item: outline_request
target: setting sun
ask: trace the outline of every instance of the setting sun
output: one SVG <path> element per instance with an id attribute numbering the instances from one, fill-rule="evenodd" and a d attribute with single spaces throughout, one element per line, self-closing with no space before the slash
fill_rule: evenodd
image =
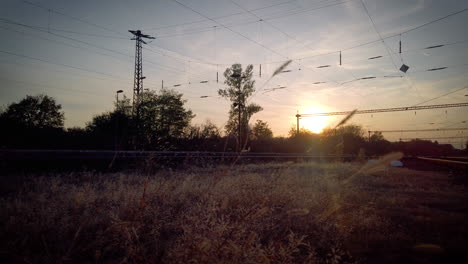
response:
<path id="1" fill-rule="evenodd" d="M 328 116 L 316 116 L 318 117 L 313 117 L 301 118 L 300 123 L 300 127 L 311 131 L 314 133 L 321 133 L 326 126 L 330 124 L 330 117 Z M 310 106 L 301 111 L 304 114 L 320 113 L 327 112 L 325 109 L 318 106 Z"/>

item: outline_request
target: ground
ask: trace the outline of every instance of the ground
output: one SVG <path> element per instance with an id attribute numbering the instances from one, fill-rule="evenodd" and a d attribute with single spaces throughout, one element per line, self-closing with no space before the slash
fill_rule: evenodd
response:
<path id="1" fill-rule="evenodd" d="M 466 187 L 445 171 L 437 172 L 388 167 L 370 168 L 358 163 L 313 163 L 280 163 L 222 166 L 215 168 L 186 168 L 182 170 L 160 170 L 154 173 L 130 172 L 102 173 L 84 172 L 26 175 L 12 175 L 2 178 L 2 197 L 0 201 L 1 238 L 0 259 L 5 263 L 275 263 L 468 263 L 468 208 Z"/>

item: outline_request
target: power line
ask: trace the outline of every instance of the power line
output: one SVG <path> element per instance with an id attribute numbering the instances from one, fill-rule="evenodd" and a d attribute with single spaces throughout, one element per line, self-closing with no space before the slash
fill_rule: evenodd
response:
<path id="1" fill-rule="evenodd" d="M 189 6 L 182 3 L 177 0 L 171 0 L 182 6 L 198 14 L 199 15 L 204 17 L 216 23 L 226 29 L 260 46 L 282 57 L 288 58 L 286 57 L 288 56 L 283 55 L 275 50 L 272 49 L 248 37 L 241 33 L 236 31 L 229 27 L 213 19 L 194 9 Z"/>
<path id="2" fill-rule="evenodd" d="M 237 6 L 242 9 L 259 19 L 261 19 L 258 21 L 261 21 L 267 24 L 271 27 L 284 35 L 288 38 L 302 45 L 304 46 L 302 47 L 308 48 L 308 45 L 302 41 L 299 40 L 295 37 L 282 30 L 270 22 L 268 21 L 264 21 L 264 19 L 256 14 L 250 11 L 243 7 L 234 0 L 230 0 L 230 2 L 231 2 Z M 355 77 L 353 73 L 351 71 L 350 74 L 354 77 Z M 341 57 L 341 52 L 340 55 Z"/>
<path id="3" fill-rule="evenodd" d="M 84 32 L 80 32 L 69 30 L 54 28 L 49 28 L 41 27 L 37 26 L 37 28 L 45 30 L 52 31 L 67 33 L 71 34 L 87 36 L 101 38 L 113 39 L 124 40 L 128 40 L 128 38 L 111 36 L 107 35 L 102 35 Z"/>
<path id="4" fill-rule="evenodd" d="M 28 86 L 42 87 L 57 90 L 63 92 L 70 92 L 88 95 L 91 96 L 103 96 L 103 94 L 94 93 L 93 91 L 88 91 L 76 89 L 65 88 L 61 87 L 42 84 L 31 82 L 22 81 L 18 80 L 14 80 L 5 78 L 0 78 L 1 80 L 9 82 L 15 82 L 19 84 L 23 84 Z"/>
<path id="5" fill-rule="evenodd" d="M 12 52 L 0 50 L 0 53 L 8 54 L 14 56 L 25 58 L 32 60 L 34 60 L 50 64 L 74 69 L 87 72 L 105 76 L 110 77 L 114 79 L 125 80 L 116 76 L 109 74 L 96 71 L 83 68 L 69 65 L 60 63 L 53 62 L 42 59 L 29 56 L 25 55 L 17 54 Z"/>
<path id="6" fill-rule="evenodd" d="M 431 140 L 448 139 L 461 139 L 468 138 L 468 135 L 464 135 L 466 136 L 459 136 L 441 137 L 432 137 L 418 138 L 420 137 L 412 138 L 400 138 L 400 140 L 408 141 L 409 140 Z"/>
<path id="7" fill-rule="evenodd" d="M 405 31 L 399 34 L 404 34 L 418 29 L 433 23 L 443 20 L 452 16 L 454 16 L 458 14 L 462 13 L 468 10 L 468 8 L 464 8 L 464 9 L 454 12 L 442 17 L 425 23 L 421 25 Z"/>
<path id="8" fill-rule="evenodd" d="M 271 23 L 267 21 L 264 21 L 262 17 L 259 16 L 251 11 L 250 11 L 243 7 L 239 4 L 233 0 L 230 0 L 231 4 L 232 3 L 243 10 L 257 18 L 260 19 L 259 21 L 267 23 L 268 25 L 276 30 L 289 38 L 290 38 L 298 42 L 299 42 L 296 38 L 285 32 L 277 27 Z"/>
<path id="9" fill-rule="evenodd" d="M 39 4 L 30 2 L 25 0 L 22 0 L 23 3 L 42 9 L 47 11 L 48 12 L 53 12 L 62 16 L 67 17 L 73 20 L 93 26 L 107 31 L 115 33 L 122 36 L 127 36 L 121 32 L 116 31 L 112 29 L 99 25 L 95 23 L 84 20 L 80 18 L 75 17 L 64 13 L 48 7 L 45 7 Z"/>
<path id="10" fill-rule="evenodd" d="M 468 88 L 468 84 L 467 86 L 455 90 L 441 95 L 428 100 L 422 102 L 415 105 L 413 106 L 416 106 L 432 101 L 446 96 L 460 91 L 465 89 Z"/>
<path id="11" fill-rule="evenodd" d="M 38 67 L 34 66 L 33 69 L 36 70 L 41 71 L 52 72 L 62 74 L 66 74 L 70 75 L 69 77 L 75 78 L 96 79 L 94 80 L 105 81 L 109 81 L 122 83 L 123 79 L 115 79 L 107 77 L 101 78 L 96 76 L 82 75 L 76 72 L 72 72 L 65 70 L 58 70 L 62 68 L 54 69 L 50 69 L 46 67 Z M 5 64 L 15 65 L 23 67 L 26 66 L 32 66 L 32 65 L 25 63 L 20 63 L 19 59 L 14 61 L 1 61 L 0 63 Z M 28 59 L 32 60 L 30 58 L 26 58 L 24 59 Z"/>
<path id="12" fill-rule="evenodd" d="M 264 18 L 264 20 L 273 20 L 289 16 L 296 15 L 302 13 L 313 11 L 329 7 L 331 7 L 343 4 L 354 1 L 355 0 L 345 0 L 347 1 L 343 1 L 319 7 L 306 8 L 298 11 L 285 14 L 281 15 L 268 17 Z M 323 1 L 322 1 L 320 2 L 325 2 Z"/>
<path id="13" fill-rule="evenodd" d="M 210 21 L 209 19 L 204 19 L 200 20 L 177 24 L 151 28 L 145 29 L 146 30 L 156 30 L 174 27 L 177 27 L 189 25 L 198 23 Z M 298 0 L 288 0 L 290 1 L 283 2 L 262 7 L 249 10 L 250 11 L 256 11 L 265 9 L 281 5 L 284 5 L 293 2 L 297 1 Z M 214 19 L 218 19 L 225 18 L 233 16 L 245 14 L 245 12 L 238 12 L 232 14 L 215 17 L 212 18 Z"/>
<path id="14" fill-rule="evenodd" d="M 91 47 L 107 51 L 119 55 L 130 58 L 132 58 L 132 55 L 128 54 L 115 50 L 104 47 L 84 41 L 70 37 L 55 33 L 46 31 L 34 26 L 16 22 L 8 19 L 0 18 L 0 20 L 6 23 L 15 25 L 28 28 L 30 29 L 39 31 L 45 33 L 72 41 L 84 44 Z M 164 65 L 147 60 L 144 62 L 152 64 L 164 70 L 169 71 L 175 73 L 184 72 L 176 68 Z M 117 57 L 106 54 L 90 51 L 91 52 L 106 56 L 107 56 L 119 59 Z M 68 45 L 63 43 L 61 44 Z M 72 46 L 76 48 L 76 46 Z"/>
<path id="15" fill-rule="evenodd" d="M 446 128 L 428 129 L 418 129 L 400 130 L 379 130 L 369 131 L 367 132 L 374 133 L 378 132 L 383 133 L 398 133 L 417 132 L 430 132 L 447 131 L 451 131 L 468 130 L 468 127 L 464 128 Z"/>
<path id="16" fill-rule="evenodd" d="M 73 41 L 77 42 L 96 48 L 108 51 L 117 54 L 125 56 L 129 56 L 131 55 L 127 54 L 117 51 L 103 47 L 77 39 L 70 37 L 66 36 L 46 31 L 48 30 L 43 30 L 37 27 L 25 24 L 10 20 L 11 19 L 0 18 L 0 20 L 6 23 L 24 27 L 46 33 Z"/>
<path id="17" fill-rule="evenodd" d="M 468 106 L 468 103 L 455 103 L 453 104 L 428 105 L 422 106 L 411 106 L 405 107 L 389 108 L 379 109 L 359 110 L 354 113 L 355 114 L 365 114 L 374 113 L 386 112 L 409 111 L 421 110 L 434 109 L 447 108 L 460 107 L 464 107 Z M 305 114 L 298 114 L 300 118 L 301 117 L 327 116 L 343 115 L 347 115 L 353 112 L 354 111 L 344 111 L 342 112 L 327 112 L 323 113 Z"/>
<path id="18" fill-rule="evenodd" d="M 405 30 L 383 38 L 384 39 L 392 38 L 400 35 L 403 34 L 413 31 L 431 24 L 465 12 L 468 10 L 468 8 L 466 8 L 449 14 L 440 18 L 438 18 L 434 20 L 429 21 L 423 24 L 412 28 L 408 30 Z M 380 37 L 379 39 L 366 42 L 358 44 L 345 48 L 329 52 L 317 54 L 309 56 L 294 58 L 291 59 L 294 60 L 300 60 L 307 59 L 320 56 L 328 55 L 332 54 L 337 53 L 341 50 L 341 51 L 345 51 L 357 48 L 371 44 L 381 41 Z M 271 62 L 265 62 L 262 64 L 273 63 L 280 63 L 285 61 L 273 61 Z"/>
<path id="19" fill-rule="evenodd" d="M 116 57 L 105 53 L 101 53 L 81 46 L 76 46 L 66 42 L 61 41 L 54 39 L 52 39 L 37 35 L 29 33 L 24 31 L 19 31 L 11 28 L 5 27 L 1 27 L 0 25 L 0 28 L 6 30 L 25 35 L 39 39 L 47 41 L 56 43 L 62 45 L 75 48 L 78 49 L 85 50 L 85 51 L 97 54 L 104 56 L 111 57 L 119 60 L 123 60 L 119 57 Z M 14 24 L 12 23 L 7 23 L 10 24 Z M 25 25 L 20 25 L 23 26 L 27 26 Z"/>
<path id="20" fill-rule="evenodd" d="M 385 47 L 391 61 L 397 72 L 398 72 L 398 68 L 393 60 L 393 58 L 391 55 L 390 49 L 385 42 L 382 36 L 378 30 L 376 25 L 366 6 L 363 1 L 364 0 L 360 0 L 361 3 L 364 9 L 372 24 L 374 29 L 378 35 L 380 40 L 382 41 L 382 43 Z"/>
<path id="21" fill-rule="evenodd" d="M 53 11 L 53 12 L 69 18 L 98 28 L 111 32 L 124 36 L 125 36 L 125 39 L 128 39 L 124 33 L 118 32 L 106 27 L 99 25 L 95 23 L 84 20 L 83 19 L 68 15 L 59 11 L 37 4 L 25 0 L 21 0 L 23 1 L 23 3 L 27 4 L 43 9 L 47 11 Z M 114 52 L 116 51 L 101 47 L 91 44 L 78 40 L 67 37 L 66 36 L 58 35 L 58 36 L 81 42 L 101 49 L 105 49 L 109 51 Z M 145 60 L 145 61 L 158 66 L 161 67 L 172 68 L 167 66 L 166 66 Z M 18 23 L 16 23 L 16 24 L 29 27 L 35 29 L 40 29 L 39 27 L 35 27 Z M 132 56 L 128 54 L 124 54 L 124 55 L 128 57 L 132 57 Z M 183 72 L 175 68 L 171 69 L 174 70 L 181 72 Z M 41 30 L 41 31 L 49 33 L 51 32 L 49 32 Z M 123 54 L 123 53 L 117 52 L 117 53 Z M 58 34 L 53 34 L 56 35 Z"/>
<path id="22" fill-rule="evenodd" d="M 22 0 L 24 2 L 23 3 L 31 5 L 45 10 L 49 12 L 49 11 L 53 11 L 53 12 L 69 18 L 101 29 L 118 34 L 126 37 L 126 35 L 120 32 L 115 31 L 106 27 L 99 25 L 95 23 L 84 20 L 83 19 L 68 15 L 59 11 L 55 10 L 51 8 L 47 8 L 41 5 L 33 3 L 28 1 Z M 19 25 L 30 27 L 30 28 L 38 30 L 52 34 L 60 37 L 69 39 L 93 46 L 97 48 L 104 49 L 112 52 L 116 52 L 112 50 L 94 45 L 86 42 L 74 39 L 64 36 L 53 33 L 49 31 L 41 30 L 40 27 L 36 27 L 14 22 L 15 23 Z M 163 68 L 171 68 L 176 71 L 183 72 L 179 70 L 178 69 L 162 65 L 146 60 L 144 61 L 147 62 Z M 124 55 L 127 56 L 131 57 L 130 55 L 126 54 Z"/>
<path id="23" fill-rule="evenodd" d="M 56 13 L 74 20 L 105 30 L 124 36 L 126 36 L 121 33 L 106 27 L 75 17 L 68 15 L 53 9 L 49 8 L 30 2 L 23 0 L 24 3 L 49 11 L 50 10 Z M 466 8 L 457 11 L 415 27 L 390 36 L 382 38 L 385 39 L 390 38 L 413 31 L 431 24 L 448 18 L 459 14 L 464 12 L 468 10 L 468 8 Z M 354 0 L 345 1 L 319 7 L 307 8 L 295 12 L 284 14 L 279 16 L 275 16 L 263 18 L 263 21 L 271 20 L 293 15 L 300 13 L 312 11 L 345 3 L 353 1 Z M 295 58 L 292 60 L 299 60 L 309 58 L 336 53 L 340 51 L 344 51 L 381 41 L 380 39 L 371 41 L 331 52 L 323 53 L 305 57 L 299 58 Z M 218 23 L 213 19 L 223 18 L 223 16 L 212 18 L 199 14 L 206 18 L 205 20 L 201 20 L 192 22 L 175 25 L 161 27 L 161 28 L 172 27 L 199 22 L 208 21 L 212 21 Z M 293 0 L 264 7 L 250 10 L 250 11 L 254 11 L 267 8 L 278 5 L 289 3 Z M 206 63 L 212 65 L 231 65 L 224 63 Z M 273 63 L 280 63 L 285 61 L 277 61 L 273 62 L 267 62 L 262 64 Z M 256 23 L 261 21 L 256 20 L 248 23 Z M 232 15 L 237 15 L 245 13 L 243 12 L 239 13 L 231 14 Z M 202 62 L 198 61 L 198 63 L 205 63 L 207 62 Z M 232 25 L 225 24 L 225 26 L 230 26 Z M 186 7 L 190 9 L 187 5 Z M 192 8 L 191 10 L 195 12 Z M 184 4 L 178 3 L 182 5 Z"/>

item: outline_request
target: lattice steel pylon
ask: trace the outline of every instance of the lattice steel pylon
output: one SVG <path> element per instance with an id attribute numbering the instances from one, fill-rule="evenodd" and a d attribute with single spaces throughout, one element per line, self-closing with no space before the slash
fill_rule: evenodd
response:
<path id="1" fill-rule="evenodd" d="M 137 121 L 139 121 L 140 113 L 140 94 L 143 90 L 143 79 L 146 79 L 143 75 L 142 58 L 142 44 L 148 44 L 142 38 L 151 39 L 155 39 L 155 38 L 145 34 L 142 34 L 140 30 L 128 30 L 135 36 L 131 40 L 136 40 L 135 59 L 134 81 L 133 94 L 133 105 L 132 112 L 136 117 Z"/>

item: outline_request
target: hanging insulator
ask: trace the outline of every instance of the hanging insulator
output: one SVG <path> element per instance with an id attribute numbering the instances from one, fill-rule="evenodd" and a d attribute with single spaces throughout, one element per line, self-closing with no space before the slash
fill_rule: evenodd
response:
<path id="1" fill-rule="evenodd" d="M 218 71 L 216 74 L 216 81 L 218 84 Z"/>
<path id="2" fill-rule="evenodd" d="M 402 47 L 401 40 L 401 36 L 400 34 L 399 47 L 399 51 L 400 55 L 402 52 L 401 45 Z"/>
<path id="3" fill-rule="evenodd" d="M 259 77 L 261 77 L 262 71 L 261 72 L 262 68 L 260 63 L 259 68 Z"/>
<path id="4" fill-rule="evenodd" d="M 340 50 L 339 57 L 339 64 L 341 67 L 342 63 L 342 55 Z"/>
<path id="5" fill-rule="evenodd" d="M 415 110 L 415 114 L 416 116 L 416 112 Z"/>

